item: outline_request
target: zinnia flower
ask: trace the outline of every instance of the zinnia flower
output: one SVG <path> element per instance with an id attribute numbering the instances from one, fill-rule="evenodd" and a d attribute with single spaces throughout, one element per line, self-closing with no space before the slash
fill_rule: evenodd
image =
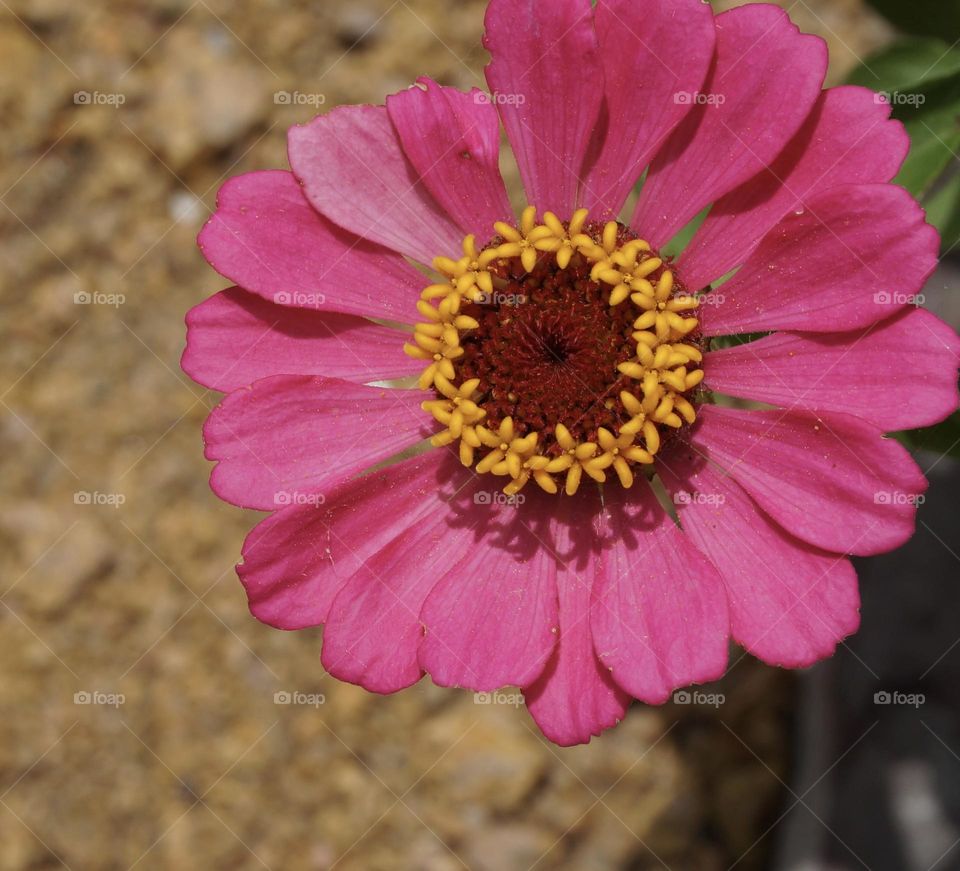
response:
<path id="1" fill-rule="evenodd" d="M 937 318 L 911 304 L 937 263 L 938 237 L 916 202 L 892 181 L 909 145 L 884 100 L 857 86 L 822 90 L 828 55 L 821 39 L 800 33 L 779 7 L 751 4 L 718 15 L 698 0 L 491 0 L 486 17 L 489 96 L 422 80 L 378 106 L 339 107 L 289 132 L 290 171 L 255 172 L 228 181 L 198 242 L 211 265 L 235 285 L 191 310 L 184 368 L 199 384 L 228 394 L 204 426 L 214 492 L 234 505 L 273 512 L 249 534 L 238 570 L 256 618 L 284 630 L 324 625 L 322 663 L 332 675 L 379 693 L 395 692 L 429 674 L 437 684 L 486 692 L 517 685 L 542 732 L 559 744 L 583 742 L 622 719 L 631 698 L 662 704 L 676 688 L 720 678 L 731 639 L 767 663 L 799 668 L 826 656 L 859 625 L 857 581 L 848 556 L 886 552 L 909 539 L 925 479 L 907 451 L 884 433 L 933 424 L 956 409 L 957 335 Z M 512 209 L 499 169 L 501 121 L 520 169 L 527 205 Z M 707 218 L 676 261 L 660 252 L 711 203 Z M 713 338 L 741 334 L 749 338 L 720 348 Z M 636 205 L 625 204 L 643 176 Z"/>

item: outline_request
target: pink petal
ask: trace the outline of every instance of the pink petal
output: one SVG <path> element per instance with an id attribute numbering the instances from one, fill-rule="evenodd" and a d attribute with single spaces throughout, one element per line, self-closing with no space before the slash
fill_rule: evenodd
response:
<path id="1" fill-rule="evenodd" d="M 706 386 L 715 391 L 784 407 L 827 412 L 843 412 L 863 418 L 885 432 L 889 432 L 931 425 L 949 416 L 958 406 L 957 377 L 960 341 L 953 329 L 925 309 L 913 309 L 856 333 L 801 334 L 779 333 L 750 343 L 707 354 L 704 364 Z"/>
<path id="2" fill-rule="evenodd" d="M 311 204 L 329 219 L 355 234 L 425 263 L 430 263 L 437 255 L 455 256 L 460 253 L 463 233 L 433 198 L 407 158 L 384 106 L 340 106 L 306 125 L 292 127 L 288 134 L 288 153 L 291 166 Z"/>
<path id="3" fill-rule="evenodd" d="M 478 530 L 476 543 L 439 581 L 427 597 L 420 616 L 426 632 L 419 655 L 421 665 L 440 686 L 463 686 L 479 691 L 491 691 L 506 685 L 527 686 L 544 670 L 555 644 L 558 615 L 556 558 L 551 544 L 531 530 L 555 509 L 554 497 L 524 490 L 525 501 L 523 505 L 502 507 L 497 527 Z M 482 484 L 491 488 L 488 494 L 499 492 L 497 479 Z"/>
<path id="4" fill-rule="evenodd" d="M 715 41 L 714 19 L 710 6 L 697 0 L 600 0 L 595 9 L 595 23 L 605 81 L 605 102 L 594 138 L 594 154 L 588 157 L 582 202 L 594 219 L 616 217 L 647 164 L 690 107 L 683 96 L 699 92 L 713 56 Z M 682 43 L 682 51 L 673 50 Z"/>
<path id="5" fill-rule="evenodd" d="M 799 412 L 748 411 L 702 405 L 691 444 L 733 477 L 764 510 L 794 536 L 825 550 L 864 556 L 893 550 L 913 535 L 917 497 L 926 489 L 927 482 L 907 451 L 894 440 L 884 438 L 873 426 L 857 418 L 837 413 L 822 418 Z"/>
<path id="6" fill-rule="evenodd" d="M 465 93 L 451 87 L 443 87 L 428 78 L 419 78 L 419 84 L 388 98 L 386 102 L 388 112 L 406 153 L 428 190 L 465 233 L 476 235 L 481 246 L 494 236 L 493 224 L 497 221 L 513 222 L 514 216 L 499 169 L 500 132 L 498 112 L 486 94 L 477 88 Z"/>
<path id="7" fill-rule="evenodd" d="M 901 122 L 888 119 L 892 108 L 886 101 L 878 101 L 873 91 L 853 86 L 842 86 L 823 92 L 809 118 L 773 164 L 715 203 L 703 224 L 679 259 L 678 270 L 689 289 L 703 288 L 745 261 L 762 237 L 784 217 L 818 194 L 838 185 L 888 182 L 897 174 L 909 147 L 909 141 Z"/>
<path id="8" fill-rule="evenodd" d="M 462 467 L 449 453 L 430 452 L 434 476 L 425 473 L 419 490 L 409 489 L 405 505 L 396 505 L 394 510 L 407 516 L 399 530 L 394 523 L 394 537 L 364 561 L 337 594 L 325 623 L 322 663 L 333 676 L 381 693 L 393 692 L 415 683 L 423 675 L 417 656 L 424 632 L 419 613 L 430 590 L 475 542 L 476 532 L 448 502 L 452 493 L 475 492 L 480 477 Z M 390 506 L 376 503 L 369 505 L 369 515 L 359 522 L 371 525 L 383 519 L 380 514 Z M 468 514 L 472 520 L 481 520 L 485 507 L 469 505 Z M 375 494 L 379 488 L 373 481 L 367 485 Z"/>
<path id="9" fill-rule="evenodd" d="M 767 236 L 736 275 L 707 297 L 699 313 L 705 334 L 716 335 L 781 329 L 827 332 L 864 328 L 909 306 L 936 266 L 939 241 L 937 232 L 925 222 L 923 210 L 904 189 L 891 185 L 840 186 L 811 199 L 806 209 L 783 219 Z"/>
<path id="10" fill-rule="evenodd" d="M 839 641 L 856 631 L 859 625 L 859 597 L 855 571 L 848 559 L 819 550 L 791 536 L 770 520 L 733 480 L 717 472 L 690 450 L 677 449 L 660 458 L 659 472 L 676 505 L 682 529 L 720 572 L 728 594 L 732 637 L 749 652 L 771 664 L 789 667 L 804 667 L 833 653 Z"/>
<path id="11" fill-rule="evenodd" d="M 397 390 L 365 386 L 328 378 L 280 375 L 254 382 L 253 386 L 230 393 L 212 412 L 203 428 L 207 459 L 218 461 L 211 475 L 211 487 L 223 499 L 241 507 L 270 510 L 331 491 L 334 486 L 425 438 L 426 416 L 418 406 L 426 394 L 418 390 Z"/>
<path id="12" fill-rule="evenodd" d="M 573 499 L 559 498 L 556 507 L 558 514 L 554 526 L 558 553 L 559 633 L 557 645 L 545 670 L 524 692 L 529 711 L 545 735 L 555 743 L 565 746 L 588 742 L 590 738 L 615 725 L 623 718 L 631 698 L 614 683 L 607 668 L 601 665 L 595 653 L 590 625 L 591 594 L 601 567 L 598 549 L 604 545 L 594 525 L 600 506 L 598 492 L 584 489 Z"/>
<path id="13" fill-rule="evenodd" d="M 548 4 L 535 0 L 491 0 L 486 12 L 484 44 L 493 57 L 485 73 L 515 154 L 529 202 L 542 212 L 551 210 L 563 219 L 570 216 L 576 205 L 584 160 L 603 100 L 603 72 L 598 54 L 591 0 L 555 0 Z"/>
<path id="14" fill-rule="evenodd" d="M 351 576 L 379 551 L 416 528 L 429 517 L 444 517 L 439 474 L 450 467 L 439 452 L 431 452 L 347 483 L 331 492 L 329 498 L 316 505 L 290 505 L 264 519 L 249 534 L 243 546 L 243 562 L 236 568 L 247 592 L 251 611 L 259 620 L 281 629 L 296 629 L 324 624 L 335 596 Z"/>
<path id="15" fill-rule="evenodd" d="M 217 210 L 199 234 L 198 243 L 206 259 L 218 272 L 248 290 L 278 304 L 411 321 L 416 317 L 415 304 L 426 283 L 423 276 L 402 258 L 377 245 L 359 239 L 327 221 L 310 207 L 293 175 L 283 171 L 264 171 L 238 176 L 225 183 L 219 192 Z"/>
<path id="16" fill-rule="evenodd" d="M 765 168 L 785 147 L 808 116 L 818 96 L 827 67 L 827 49 L 822 39 L 800 33 L 783 10 L 768 4 L 749 4 L 716 16 L 716 61 L 703 89 L 702 101 L 683 120 L 653 160 L 631 223 L 638 233 L 657 247 L 665 243 L 706 206 Z"/>
<path id="17" fill-rule="evenodd" d="M 231 288 L 216 294 L 187 313 L 187 346 L 180 364 L 184 371 L 203 386 L 224 392 L 229 392 L 274 374 L 325 375 L 361 383 L 409 376 L 417 373 L 423 366 L 402 353 L 404 334 L 355 316 L 292 308 L 273 304 L 238 288 Z"/>
<path id="18" fill-rule="evenodd" d="M 652 705 L 665 702 L 676 687 L 713 680 L 722 676 L 727 663 L 729 627 L 726 594 L 718 572 L 663 511 L 649 487 L 642 481 L 628 492 L 617 486 L 605 487 L 605 522 L 609 536 L 595 590 L 591 621 L 595 648 L 601 662 L 611 669 L 613 678 L 626 692 Z"/>

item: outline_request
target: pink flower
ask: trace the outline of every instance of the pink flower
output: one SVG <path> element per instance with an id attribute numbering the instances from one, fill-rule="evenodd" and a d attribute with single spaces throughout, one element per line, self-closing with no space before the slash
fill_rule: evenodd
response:
<path id="1" fill-rule="evenodd" d="M 191 310 L 184 368 L 200 384 L 229 394 L 210 416 L 204 434 L 215 493 L 234 505 L 273 512 L 250 533 L 238 569 L 256 618 L 285 630 L 325 624 L 322 660 L 330 674 L 383 694 L 400 690 L 429 673 L 437 684 L 483 691 L 518 685 L 543 732 L 560 745 L 583 742 L 622 719 L 631 698 L 662 704 L 677 687 L 719 678 L 726 667 L 729 638 L 770 664 L 799 668 L 826 656 L 859 625 L 857 582 L 848 556 L 886 552 L 909 539 L 925 479 L 906 451 L 884 433 L 937 423 L 957 407 L 958 338 L 944 323 L 911 304 L 936 265 L 938 238 L 915 201 L 891 182 L 908 150 L 907 136 L 874 93 L 853 86 L 821 90 L 828 57 L 822 40 L 799 33 L 779 7 L 753 4 L 718 15 L 695 0 L 554 0 L 491 0 L 485 21 L 492 97 L 423 81 L 377 106 L 341 107 L 289 132 L 291 172 L 257 172 L 228 181 L 198 241 L 211 265 L 236 284 Z M 517 218 L 498 170 L 501 121 L 516 155 L 529 205 Z M 657 252 L 712 202 L 711 211 L 676 263 Z M 759 332 L 766 337 L 717 351 L 711 337 Z M 745 410 L 715 400 L 719 394 L 762 402 L 771 410 Z M 647 174 L 629 222 L 616 222 L 644 170 Z"/>

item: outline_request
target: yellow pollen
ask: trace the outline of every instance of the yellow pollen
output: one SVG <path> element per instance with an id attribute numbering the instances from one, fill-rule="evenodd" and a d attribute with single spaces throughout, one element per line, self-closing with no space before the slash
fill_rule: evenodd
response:
<path id="1" fill-rule="evenodd" d="M 436 397 L 421 404 L 443 428 L 430 439 L 434 447 L 456 447 L 461 462 L 479 473 L 509 478 L 504 492 L 515 495 L 531 480 L 548 493 L 576 494 L 585 477 L 604 484 L 611 472 L 626 489 L 635 482 L 635 467 L 651 467 L 662 443 L 663 428 L 677 429 L 696 420 L 696 409 L 687 397 L 703 381 L 702 351 L 687 339 L 700 325 L 693 313 L 700 305 L 697 297 L 675 290 L 674 274 L 646 241 L 634 238 L 620 245 L 620 224 L 588 225 L 588 211 L 580 208 L 565 225 L 557 215 L 546 211 L 538 222 L 535 206 L 525 208 L 516 227 L 501 221 L 495 224 L 496 244 L 479 250 L 474 235 L 466 236 L 458 258 L 438 256 L 432 264 L 441 279 L 425 288 L 416 308 L 424 320 L 416 325 L 403 351 L 427 364 L 417 382 L 420 389 L 433 391 Z M 609 306 L 632 305 L 636 315 L 630 336 L 636 343 L 636 355 L 619 363 L 611 378 L 625 376 L 636 384 L 619 392 L 619 402 L 628 417 L 615 433 L 601 426 L 594 441 L 578 442 L 563 421 L 555 421 L 551 431 L 523 433 L 508 416 L 494 430 L 485 425 L 484 387 L 476 377 L 458 384 L 457 363 L 464 354 L 462 337 L 481 326 L 476 319 L 460 312 L 464 304 L 484 302 L 495 292 L 498 270 L 507 261 L 518 259 L 527 273 L 532 272 L 543 257 L 553 257 L 562 271 L 578 256 L 589 266 L 591 280 L 609 288 Z M 608 399 L 607 409 L 617 404 Z"/>

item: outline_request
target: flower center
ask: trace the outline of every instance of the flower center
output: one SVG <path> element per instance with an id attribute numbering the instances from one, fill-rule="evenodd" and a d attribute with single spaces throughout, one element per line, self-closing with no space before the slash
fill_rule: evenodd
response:
<path id="1" fill-rule="evenodd" d="M 690 398 L 702 380 L 702 344 L 694 311 L 700 301 L 686 292 L 662 257 L 618 222 L 590 223 L 586 209 L 578 211 L 567 224 L 548 211 L 538 225 L 534 206 L 525 209 L 519 227 L 497 222 L 495 239 L 481 251 L 472 235 L 465 238 L 461 259 L 436 258 L 433 264 L 444 280 L 425 288 L 417 307 L 425 320 L 414 328 L 414 342 L 405 346 L 407 353 L 428 363 L 418 384 L 436 395 L 422 405 L 444 429 L 432 438 L 434 446 L 458 445 L 461 462 L 479 472 L 508 477 L 505 492 L 515 494 L 532 479 L 547 492 L 575 494 L 585 475 L 602 484 L 611 470 L 625 488 L 633 485 L 636 469 L 651 466 L 664 441 L 696 419 Z"/>

